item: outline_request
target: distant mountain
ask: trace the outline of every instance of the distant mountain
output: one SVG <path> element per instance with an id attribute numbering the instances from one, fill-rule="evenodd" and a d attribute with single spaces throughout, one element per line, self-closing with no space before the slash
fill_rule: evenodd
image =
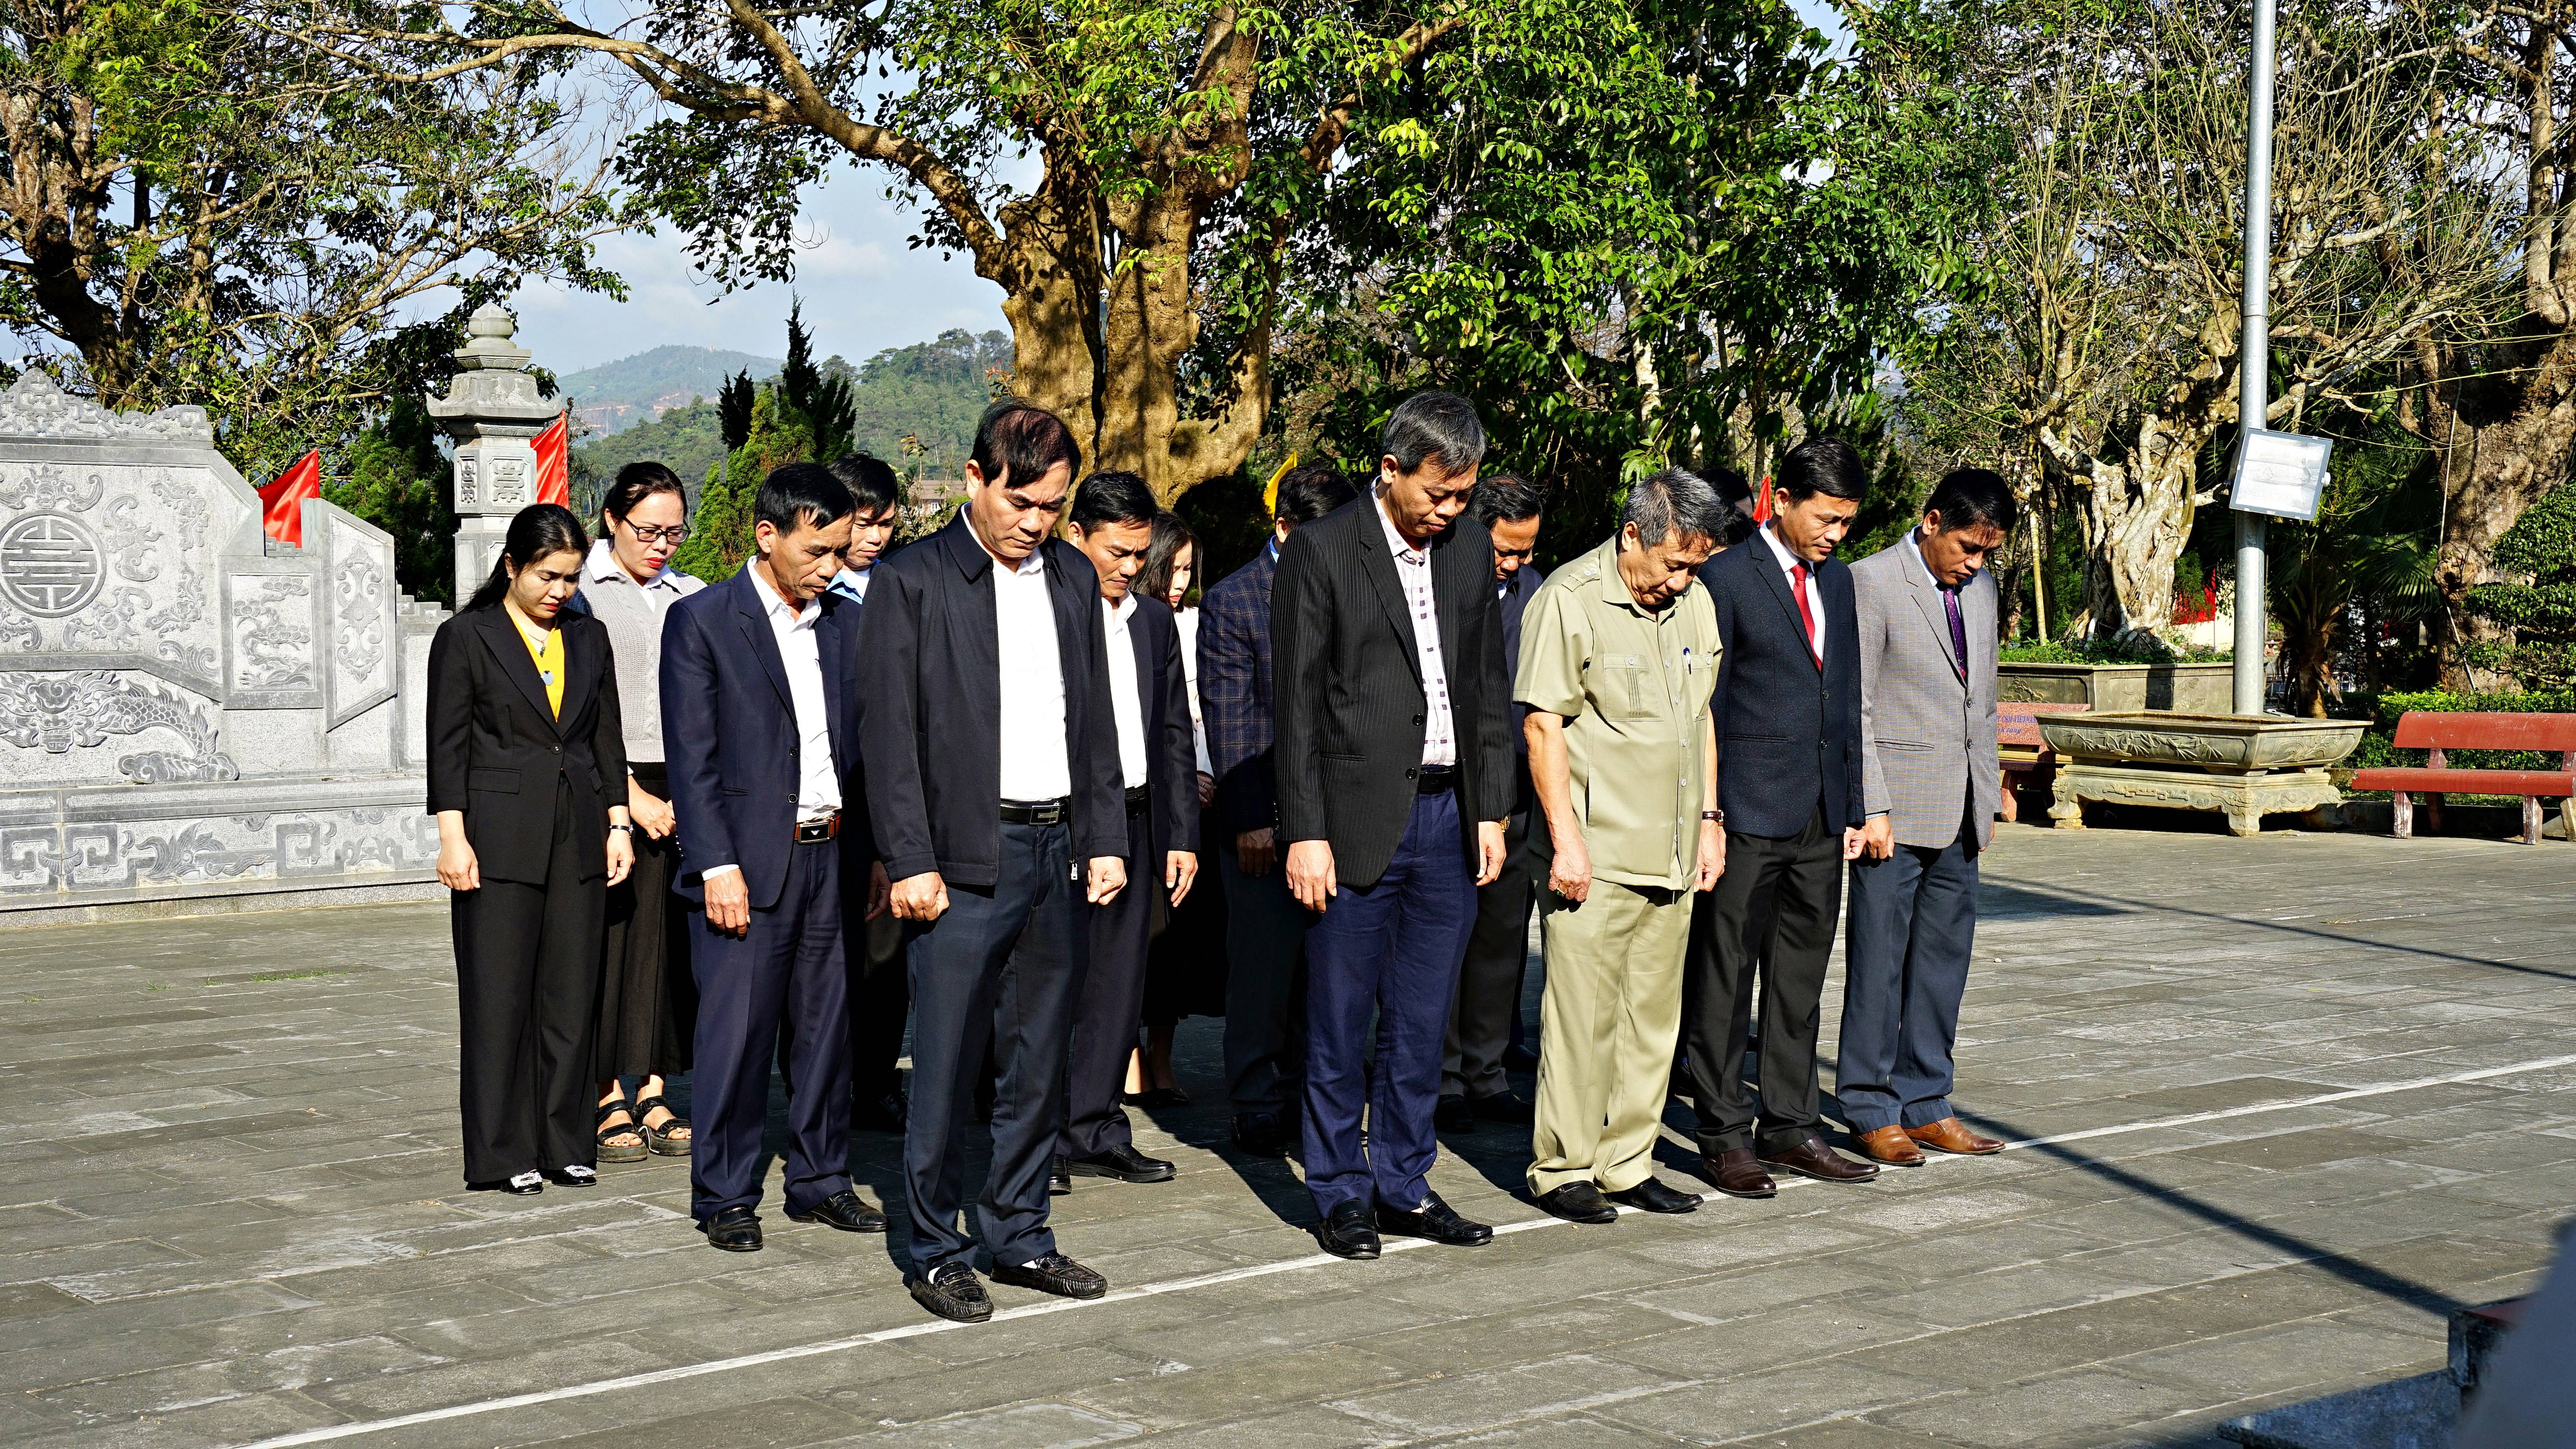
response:
<path id="1" fill-rule="evenodd" d="M 781 360 L 698 346 L 669 345 L 561 377 L 560 392 L 578 412 L 582 422 L 599 433 L 612 434 L 651 420 L 667 409 L 684 406 L 697 397 L 714 399 L 724 379 L 747 369 L 756 381 L 774 376 L 783 365 Z"/>

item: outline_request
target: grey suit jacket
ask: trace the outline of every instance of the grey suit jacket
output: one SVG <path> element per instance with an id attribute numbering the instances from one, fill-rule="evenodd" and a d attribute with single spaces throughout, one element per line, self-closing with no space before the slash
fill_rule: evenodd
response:
<path id="1" fill-rule="evenodd" d="M 1996 692 L 1998 592 L 1991 573 L 1981 569 L 1959 593 L 1970 661 L 1964 681 L 1955 665 L 1944 603 L 1920 559 L 1912 531 L 1898 543 L 1853 565 L 1859 632 L 1864 813 L 1889 815 L 1897 843 L 1937 850 L 1957 839 L 1964 807 L 1977 821 L 1979 847 L 1989 843 L 2001 797 Z"/>

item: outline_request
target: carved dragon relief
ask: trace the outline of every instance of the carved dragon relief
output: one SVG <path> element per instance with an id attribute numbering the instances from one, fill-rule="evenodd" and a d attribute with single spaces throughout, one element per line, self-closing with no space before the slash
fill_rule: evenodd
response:
<path id="1" fill-rule="evenodd" d="M 179 751 L 147 751 L 119 758 L 118 770 L 133 783 L 152 784 L 239 779 L 239 768 L 219 749 L 219 731 L 207 710 L 172 691 L 127 680 L 108 670 L 71 673 L 0 672 L 0 742 L 57 755 L 99 746 L 112 737 L 136 735 L 157 727 L 177 734 L 185 747 Z"/>

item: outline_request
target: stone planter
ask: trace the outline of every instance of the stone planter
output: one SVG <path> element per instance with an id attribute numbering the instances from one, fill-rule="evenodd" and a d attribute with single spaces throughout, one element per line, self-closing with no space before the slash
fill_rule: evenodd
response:
<path id="1" fill-rule="evenodd" d="M 2342 798 L 2326 771 L 2358 746 L 2368 722 L 2142 710 L 2038 716 L 2038 728 L 2059 759 L 2051 817 L 2057 828 L 2082 828 L 2081 805 L 2086 801 L 2225 812 L 2230 832 L 2243 837 L 2257 833 L 2263 814 L 2307 812 L 2338 804 Z"/>
<path id="2" fill-rule="evenodd" d="M 2225 714 L 2233 705 L 2233 665 L 2228 661 L 2157 664 L 2006 663 L 1998 665 L 1998 699 L 2005 703 L 2056 703 L 2085 705 L 2093 712 L 2164 710 L 2200 714 Z"/>

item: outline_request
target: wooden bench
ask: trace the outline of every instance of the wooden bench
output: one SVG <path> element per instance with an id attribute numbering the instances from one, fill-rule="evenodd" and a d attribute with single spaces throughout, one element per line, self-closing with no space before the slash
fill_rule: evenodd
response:
<path id="1" fill-rule="evenodd" d="M 2017 791 L 2025 783 L 2045 793 L 2052 789 L 2056 758 L 2036 725 L 2036 715 L 2086 712 L 2089 706 L 2079 703 L 2001 702 L 1998 706 L 1998 741 L 2003 784 L 2000 818 L 2010 822 L 2018 819 Z"/>
<path id="2" fill-rule="evenodd" d="M 2349 784 L 2355 790 L 2390 790 L 2393 800 L 2393 835 L 2410 839 L 2413 832 L 2413 794 L 2427 794 L 2429 823 L 2438 832 L 2443 794 L 2454 792 L 2522 797 L 2522 842 L 2535 845 L 2541 837 L 2541 799 L 2556 799 L 2572 840 L 2576 840 L 2576 714 L 2406 712 L 2394 733 L 2397 748 L 2428 750 L 2427 766 L 2373 768 L 2356 771 Z M 2559 771 L 2448 768 L 2444 752 L 2455 749 L 2552 752 L 2561 756 Z"/>

